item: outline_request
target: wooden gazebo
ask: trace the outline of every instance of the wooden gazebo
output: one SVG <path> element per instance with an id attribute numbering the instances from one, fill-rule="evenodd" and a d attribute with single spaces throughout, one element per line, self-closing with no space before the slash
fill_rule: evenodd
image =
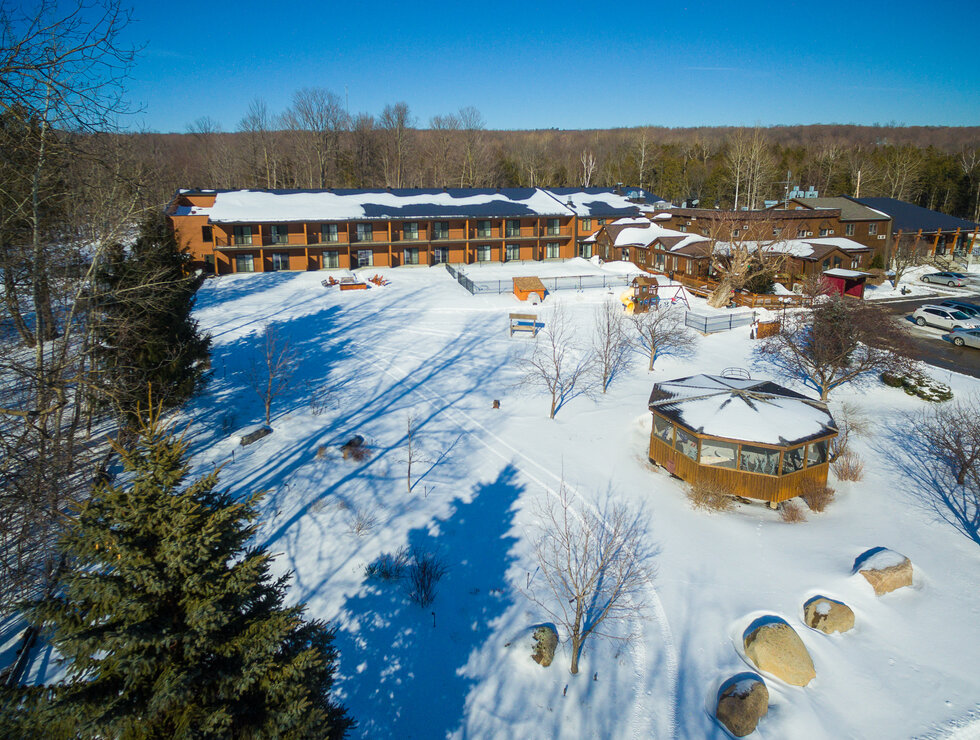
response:
<path id="1" fill-rule="evenodd" d="M 710 483 L 739 496 L 766 501 L 773 505 L 801 494 L 809 484 L 825 485 L 827 480 L 829 443 L 839 432 L 825 404 L 768 381 L 700 374 L 659 383 L 654 386 L 649 403 L 653 418 L 649 452 L 649 459 L 688 483 Z"/>

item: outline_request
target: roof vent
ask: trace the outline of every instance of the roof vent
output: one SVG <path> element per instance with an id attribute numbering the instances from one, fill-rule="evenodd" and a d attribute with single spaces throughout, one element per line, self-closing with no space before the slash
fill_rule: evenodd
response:
<path id="1" fill-rule="evenodd" d="M 747 380 L 751 380 L 751 377 L 749 373 L 745 368 L 737 367 L 728 367 L 723 370 L 721 374 L 723 378 Z"/>

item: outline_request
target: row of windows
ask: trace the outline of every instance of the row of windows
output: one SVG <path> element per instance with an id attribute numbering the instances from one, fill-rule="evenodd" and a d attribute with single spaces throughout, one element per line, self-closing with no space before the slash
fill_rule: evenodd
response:
<path id="1" fill-rule="evenodd" d="M 803 228 L 797 230 L 796 238 L 801 238 L 812 237 L 814 232 Z M 819 228 L 819 237 L 827 237 L 835 234 L 836 230 L 832 228 Z M 845 236 L 853 236 L 855 233 L 855 226 L 852 222 L 851 224 L 845 224 Z M 747 227 L 732 229 L 731 234 L 734 239 L 741 236 L 743 231 L 748 232 Z M 868 224 L 868 235 L 877 235 L 877 224 Z M 782 233 L 782 227 L 773 227 L 772 231 L 773 237 L 779 237 Z M 675 228 L 683 233 L 688 231 L 688 225 L 680 225 Z M 707 228 L 702 228 L 701 231 L 703 236 L 709 236 L 711 231 Z"/>
<path id="2" fill-rule="evenodd" d="M 236 272 L 255 272 L 254 255 L 244 254 L 235 256 Z M 271 253 L 270 258 L 273 271 L 290 270 L 289 253 Z M 357 250 L 354 256 L 357 267 L 374 266 L 374 252 L 370 250 Z M 418 248 L 405 248 L 403 252 L 403 265 L 420 265 L 420 253 L 423 251 Z M 322 254 L 324 268 L 339 268 L 339 252 L 325 250 Z M 492 248 L 489 244 L 475 247 L 476 262 L 487 262 L 492 260 Z M 448 263 L 449 249 L 435 247 L 432 251 L 432 264 Z M 508 244 L 505 248 L 505 261 L 521 260 L 520 245 Z M 545 254 L 547 259 L 556 259 L 560 257 L 560 243 L 546 243 Z"/>
<path id="3" fill-rule="evenodd" d="M 654 415 L 654 432 L 656 436 L 691 459 L 702 465 L 773 476 L 790 474 L 807 467 L 826 463 L 828 454 L 828 440 L 822 440 L 783 451 L 756 446 L 710 439 L 700 440 L 682 428 L 657 415 Z"/>
<path id="4" fill-rule="evenodd" d="M 254 245 L 255 227 L 251 225 L 238 225 L 233 227 L 234 245 L 245 246 Z M 368 242 L 374 240 L 374 223 L 355 223 L 355 230 L 351 233 L 352 241 Z M 322 224 L 318 236 L 315 231 L 310 236 L 314 237 L 319 236 L 319 241 L 326 243 L 339 241 L 338 224 Z M 284 225 L 270 225 L 269 230 L 270 244 L 288 244 L 288 227 Z M 450 238 L 450 223 L 446 221 L 436 221 L 431 223 L 431 236 L 433 240 Z M 401 239 L 406 240 L 418 240 L 420 235 L 419 222 L 402 222 Z M 521 221 L 517 219 L 506 219 L 504 223 L 504 237 L 519 237 L 521 233 Z M 493 227 L 491 220 L 477 220 L 476 229 L 476 238 L 491 238 Z M 545 235 L 561 235 L 560 218 L 547 219 L 545 230 Z M 212 226 L 202 226 L 202 239 L 206 242 L 213 241 Z M 591 230 L 591 219 L 583 219 L 583 227 Z M 605 224 L 605 219 L 599 219 L 599 225 Z"/>

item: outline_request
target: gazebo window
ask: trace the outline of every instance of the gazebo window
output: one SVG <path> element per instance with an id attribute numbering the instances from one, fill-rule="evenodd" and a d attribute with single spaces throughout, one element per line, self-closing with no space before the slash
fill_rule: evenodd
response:
<path id="1" fill-rule="evenodd" d="M 709 465 L 715 467 L 732 469 L 736 469 L 737 451 L 738 444 L 716 440 L 704 439 L 702 442 L 700 462 L 703 465 Z"/>
<path id="2" fill-rule="evenodd" d="M 827 462 L 828 440 L 821 440 L 808 445 L 807 464 L 810 466 Z"/>
<path id="3" fill-rule="evenodd" d="M 739 470 L 768 475 L 777 475 L 779 460 L 779 450 L 775 450 L 747 445 L 742 445 L 739 466 Z"/>
<path id="4" fill-rule="evenodd" d="M 673 424 L 658 415 L 654 415 L 654 434 L 669 445 L 673 446 L 673 438 L 674 428 Z"/>
<path id="5" fill-rule="evenodd" d="M 784 475 L 801 470 L 804 466 L 804 458 L 805 447 L 801 447 L 792 449 L 785 450 L 783 454 L 783 459 L 782 474 Z"/>
<path id="6" fill-rule="evenodd" d="M 676 448 L 685 455 L 696 461 L 698 460 L 698 442 L 697 438 L 678 427 L 676 430 Z"/>

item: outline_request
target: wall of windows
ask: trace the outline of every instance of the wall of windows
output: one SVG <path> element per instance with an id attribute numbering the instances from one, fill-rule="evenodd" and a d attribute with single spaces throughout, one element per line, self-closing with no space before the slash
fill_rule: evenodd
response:
<path id="1" fill-rule="evenodd" d="M 274 224 L 270 226 L 270 243 L 276 245 L 288 243 L 288 229 L 286 225 Z"/>
<path id="2" fill-rule="evenodd" d="M 254 268 L 253 255 L 236 255 L 235 258 L 236 272 L 253 272 Z"/>
<path id="3" fill-rule="evenodd" d="M 409 265 L 415 265 L 419 264 L 419 248 L 406 248 L 404 251 L 404 264 Z"/>
<path id="4" fill-rule="evenodd" d="M 517 244 L 506 244 L 506 261 L 513 261 L 520 260 L 520 246 Z"/>
<path id="5" fill-rule="evenodd" d="M 276 252 L 271 254 L 272 270 L 277 271 L 289 270 L 289 254 Z"/>
<path id="6" fill-rule="evenodd" d="M 449 239 L 449 221 L 437 221 L 432 223 L 432 239 Z"/>
<path id="7" fill-rule="evenodd" d="M 418 240 L 419 236 L 419 226 L 418 222 L 404 222 L 402 229 L 402 240 Z"/>
<path id="8" fill-rule="evenodd" d="M 369 223 L 358 223 L 356 226 L 356 241 L 373 241 L 373 225 Z"/>
<path id="9" fill-rule="evenodd" d="M 339 241 L 338 228 L 338 224 L 322 224 L 320 231 L 320 237 L 322 242 L 335 242 Z"/>
<path id="10" fill-rule="evenodd" d="M 507 219 L 505 223 L 505 237 L 516 237 L 520 236 L 521 224 L 519 219 Z"/>
<path id="11" fill-rule="evenodd" d="M 252 228 L 248 225 L 244 225 L 242 226 L 234 226 L 233 229 L 234 245 L 252 245 Z"/>
<path id="12" fill-rule="evenodd" d="M 491 221 L 487 220 L 478 220 L 476 227 L 476 236 L 479 238 L 491 238 Z"/>
<path id="13" fill-rule="evenodd" d="M 547 259 L 555 259 L 559 258 L 560 254 L 560 244 L 556 242 L 550 242 L 546 244 L 546 255 L 545 255 Z"/>
<path id="14" fill-rule="evenodd" d="M 331 251 L 327 252 L 323 252 L 322 256 L 324 269 L 334 269 L 339 267 L 339 253 L 335 251 Z"/>
<path id="15" fill-rule="evenodd" d="M 476 246 L 476 260 L 479 262 L 485 262 L 491 260 L 491 247 L 487 245 Z"/>

